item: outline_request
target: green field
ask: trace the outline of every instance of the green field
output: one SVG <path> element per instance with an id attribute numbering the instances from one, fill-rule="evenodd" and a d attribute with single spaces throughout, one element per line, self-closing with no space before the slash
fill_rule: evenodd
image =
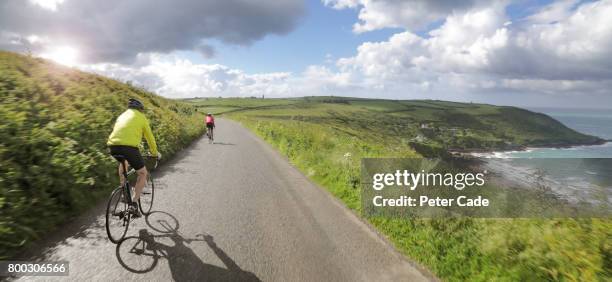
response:
<path id="1" fill-rule="evenodd" d="M 546 115 L 512 107 L 501 107 L 483 104 L 461 103 L 428 100 L 400 101 L 333 97 L 309 97 L 290 99 L 189 99 L 205 111 L 233 116 L 237 114 L 245 118 L 267 121 L 299 121 L 308 124 L 317 124 L 329 126 L 348 135 L 364 137 L 364 132 L 372 139 L 385 138 L 385 143 L 400 144 L 409 144 L 421 154 L 426 155 L 442 151 L 454 150 L 503 149 L 514 149 L 526 146 L 558 146 L 578 144 L 594 144 L 604 141 L 599 138 L 578 133 Z"/>
<path id="2" fill-rule="evenodd" d="M 327 97 L 311 97 L 291 99 L 190 99 L 203 112 L 211 112 L 239 121 L 275 147 L 305 174 L 340 199 L 352 210 L 360 213 L 359 167 L 361 157 L 414 157 L 443 155 L 450 149 L 504 149 L 525 146 L 536 146 L 599 143 L 600 139 L 575 132 L 550 117 L 517 108 L 437 101 L 398 101 Z M 540 281 L 544 280 L 581 281 L 609 281 L 612 277 L 612 221 L 608 219 L 458 219 L 414 220 L 375 218 L 366 219 L 390 239 L 401 252 L 424 265 L 445 281 Z"/>
<path id="3" fill-rule="evenodd" d="M 0 137 L 0 259 L 9 257 L 32 241 L 88 208 L 95 202 L 105 196 L 118 184 L 115 161 L 107 154 L 106 141 L 117 116 L 126 109 L 128 98 L 137 98 L 145 104 L 146 110 L 145 114 L 151 122 L 158 146 L 166 159 L 186 146 L 203 132 L 202 121 L 203 116 L 193 106 L 183 102 L 164 99 L 149 92 L 114 80 L 57 65 L 44 60 L 0 51 Z"/>

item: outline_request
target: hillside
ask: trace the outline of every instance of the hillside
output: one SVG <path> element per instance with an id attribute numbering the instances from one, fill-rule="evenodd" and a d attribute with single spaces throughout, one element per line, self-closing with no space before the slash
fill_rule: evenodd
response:
<path id="1" fill-rule="evenodd" d="M 23 246 L 90 206 L 95 200 L 105 196 L 117 183 L 115 161 L 108 155 L 105 143 L 116 117 L 125 109 L 128 98 L 133 97 L 141 100 L 144 104 L 160 150 L 166 159 L 186 146 L 202 133 L 201 116 L 194 107 L 185 103 L 162 98 L 144 90 L 113 80 L 54 64 L 48 61 L 7 52 L 0 52 L 0 121 L 0 231 L 0 258 L 7 257 Z"/>
<path id="2" fill-rule="evenodd" d="M 427 100 L 384 100 L 330 97 L 308 97 L 292 99 L 193 99 L 189 101 L 204 109 L 218 113 L 234 115 L 238 114 L 249 119 L 274 121 L 291 120 L 327 126 L 351 135 L 360 135 L 365 129 L 374 138 L 383 138 L 392 143 L 409 143 L 416 149 L 426 155 L 441 149 L 446 150 L 514 149 L 526 146 L 564 146 L 582 144 L 596 144 L 604 141 L 599 138 L 579 133 L 565 126 L 549 116 L 514 107 L 503 107 L 490 105 Z"/>

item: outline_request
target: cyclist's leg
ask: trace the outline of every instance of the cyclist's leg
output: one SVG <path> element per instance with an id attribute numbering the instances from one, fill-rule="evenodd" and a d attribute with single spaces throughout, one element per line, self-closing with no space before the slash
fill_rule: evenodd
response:
<path id="1" fill-rule="evenodd" d="M 118 165 L 118 172 L 120 183 L 120 185 L 123 185 L 125 181 L 124 172 L 123 168 L 125 167 L 126 169 L 128 166 L 128 162 L 126 161 L 124 161 L 124 165 L 123 166 L 120 162 Z"/>
<path id="2" fill-rule="evenodd" d="M 134 187 L 136 191 L 132 196 L 132 200 L 136 202 L 139 198 L 141 192 L 146 183 L 147 173 L 142 155 L 137 147 L 125 146 L 118 146 L 114 149 L 124 157 L 127 162 L 137 173 L 137 181 Z"/>
<path id="3" fill-rule="evenodd" d="M 138 201 L 143 189 L 146 184 L 148 171 L 147 170 L 144 166 L 135 172 L 137 172 L 137 181 L 134 188 L 135 188 L 135 193 L 133 201 L 136 202 Z"/>
<path id="4" fill-rule="evenodd" d="M 124 176 L 124 168 L 128 169 L 127 168 L 128 166 L 128 162 L 127 159 L 123 159 L 123 163 L 125 166 L 122 165 L 120 161 L 122 160 L 118 159 L 117 158 L 118 164 L 118 174 L 120 182 L 120 185 L 123 185 L 126 180 Z M 110 146 L 109 148 L 109 152 L 113 157 L 116 155 L 121 155 L 123 156 L 125 151 L 123 146 Z"/>
<path id="5" fill-rule="evenodd" d="M 212 139 L 212 127 L 211 123 L 207 123 L 206 125 L 207 131 L 207 136 L 210 138 L 208 139 Z"/>

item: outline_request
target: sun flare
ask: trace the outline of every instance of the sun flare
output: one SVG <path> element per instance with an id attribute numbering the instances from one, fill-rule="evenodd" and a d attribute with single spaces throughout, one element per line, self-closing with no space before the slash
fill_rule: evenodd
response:
<path id="1" fill-rule="evenodd" d="M 32 4 L 40 6 L 42 8 L 52 11 L 56 11 L 59 5 L 60 5 L 65 1 L 63 0 L 30 0 L 30 1 Z"/>
<path id="2" fill-rule="evenodd" d="M 63 46 L 61 47 L 54 48 L 45 53 L 41 54 L 41 57 L 49 59 L 61 64 L 68 66 L 75 66 L 78 62 L 79 53 L 78 50 L 69 46 Z"/>

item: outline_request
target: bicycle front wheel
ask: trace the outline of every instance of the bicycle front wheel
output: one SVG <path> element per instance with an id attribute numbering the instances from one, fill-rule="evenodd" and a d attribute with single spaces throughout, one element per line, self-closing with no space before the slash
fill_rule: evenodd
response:
<path id="1" fill-rule="evenodd" d="M 141 194 L 139 199 L 139 203 L 140 211 L 141 211 L 143 215 L 148 215 L 151 211 L 153 203 L 154 197 L 154 193 L 155 187 L 153 178 L 149 172 L 147 179 L 147 182 Z"/>
<path id="2" fill-rule="evenodd" d="M 112 192 L 107 204 L 106 213 L 106 230 L 110 241 L 114 243 L 119 243 L 124 238 L 128 228 L 131 215 L 128 210 L 128 200 L 125 196 L 124 187 L 118 187 Z"/>

